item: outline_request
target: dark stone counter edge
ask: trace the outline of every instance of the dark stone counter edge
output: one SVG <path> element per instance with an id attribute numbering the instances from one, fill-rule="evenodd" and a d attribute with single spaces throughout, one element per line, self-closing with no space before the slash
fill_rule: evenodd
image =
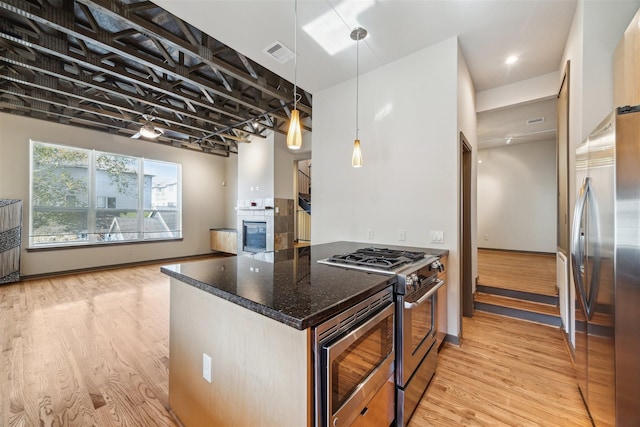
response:
<path id="1" fill-rule="evenodd" d="M 369 296 L 391 285 L 388 281 L 381 280 L 381 283 L 353 296 L 323 310 L 307 317 L 303 318 L 299 318 L 286 314 L 263 305 L 199 281 L 161 266 L 161 272 L 192 286 L 257 313 L 299 330 L 304 330 L 308 328 L 317 326 L 324 321 L 352 306 Z"/>

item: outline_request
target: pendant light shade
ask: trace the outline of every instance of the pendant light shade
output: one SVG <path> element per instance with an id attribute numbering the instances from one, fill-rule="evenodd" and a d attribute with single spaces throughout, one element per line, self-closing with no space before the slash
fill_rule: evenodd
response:
<path id="1" fill-rule="evenodd" d="M 363 163 L 362 152 L 359 137 L 359 71 L 359 41 L 363 39 L 367 36 L 367 30 L 358 26 L 350 34 L 351 39 L 356 40 L 356 117 L 356 137 L 354 142 L 352 158 L 352 167 L 357 168 L 362 167 Z"/>
<path id="2" fill-rule="evenodd" d="M 291 112 L 289 129 L 287 135 L 287 147 L 293 150 L 297 150 L 301 148 L 302 144 L 301 127 L 299 113 L 297 109 L 297 101 L 298 97 L 297 92 L 297 0 L 295 0 L 294 3 L 294 74 L 294 106 Z"/>
<path id="3" fill-rule="evenodd" d="M 288 148 L 293 149 L 300 149 L 302 144 L 301 127 L 300 128 L 299 110 L 295 109 L 291 111 L 290 126 L 287 135 L 287 144 Z"/>
<path id="4" fill-rule="evenodd" d="M 355 168 L 361 167 L 363 163 L 362 158 L 362 153 L 359 138 L 354 141 L 353 153 L 352 158 L 352 166 Z"/>

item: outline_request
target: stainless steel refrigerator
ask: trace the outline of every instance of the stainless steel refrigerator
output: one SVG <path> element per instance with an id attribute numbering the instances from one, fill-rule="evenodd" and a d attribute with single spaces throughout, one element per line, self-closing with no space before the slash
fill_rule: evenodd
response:
<path id="1" fill-rule="evenodd" d="M 640 426 L 640 106 L 618 108 L 607 117 L 576 150 L 576 185 L 580 187 L 576 201 L 572 226 L 571 247 L 572 270 L 575 288 L 575 363 L 580 391 L 596 426 Z"/>

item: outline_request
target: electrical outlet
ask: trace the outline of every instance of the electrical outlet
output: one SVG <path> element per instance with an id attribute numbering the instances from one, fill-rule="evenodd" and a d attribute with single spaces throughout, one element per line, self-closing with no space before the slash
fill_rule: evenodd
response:
<path id="1" fill-rule="evenodd" d="M 440 244 L 444 243 L 444 235 L 443 231 L 432 231 L 434 230 L 430 231 L 430 239 L 431 243 L 440 243 Z"/>
<path id="2" fill-rule="evenodd" d="M 212 379 L 211 372 L 211 357 L 205 353 L 203 353 L 203 368 L 202 375 L 204 379 L 210 383 L 211 383 Z"/>
<path id="3" fill-rule="evenodd" d="M 406 231 L 403 229 L 399 229 L 398 232 L 398 240 L 401 241 L 405 241 L 406 237 Z"/>
<path id="4" fill-rule="evenodd" d="M 483 241 L 487 241 L 489 240 L 489 236 L 488 234 L 484 234 L 483 239 L 485 240 Z"/>
<path id="5" fill-rule="evenodd" d="M 367 231 L 367 238 L 369 239 L 373 239 L 374 237 L 374 230 L 372 228 L 368 228 Z"/>

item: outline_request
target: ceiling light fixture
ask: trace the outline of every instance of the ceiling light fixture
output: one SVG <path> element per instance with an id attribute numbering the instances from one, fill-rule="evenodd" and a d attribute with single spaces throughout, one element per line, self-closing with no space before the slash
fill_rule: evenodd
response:
<path id="1" fill-rule="evenodd" d="M 506 144 L 510 144 L 512 142 L 512 138 L 511 137 L 507 137 L 509 138 L 506 138 Z"/>
<path id="2" fill-rule="evenodd" d="M 287 147 L 290 149 L 297 150 L 301 148 L 302 142 L 300 121 L 299 112 L 297 109 L 297 102 L 298 98 L 297 91 L 297 0 L 295 0 L 294 3 L 294 74 L 294 106 L 290 116 L 290 124 L 287 136 Z"/>
<path id="3" fill-rule="evenodd" d="M 511 55 L 506 59 L 505 64 L 509 65 L 514 63 L 518 61 L 519 57 L 514 55 Z"/>
<path id="4" fill-rule="evenodd" d="M 354 143 L 352 159 L 352 166 L 356 168 L 363 166 L 362 152 L 359 137 L 359 119 L 358 121 L 359 110 L 359 41 L 365 39 L 368 33 L 364 28 L 357 27 L 350 34 L 351 39 L 356 40 L 356 137 Z"/>
<path id="5" fill-rule="evenodd" d="M 139 135 L 143 137 L 153 139 L 157 138 L 164 133 L 161 129 L 155 127 L 152 123 L 154 117 L 146 114 L 142 116 L 145 120 L 145 123 L 140 127 Z"/>

